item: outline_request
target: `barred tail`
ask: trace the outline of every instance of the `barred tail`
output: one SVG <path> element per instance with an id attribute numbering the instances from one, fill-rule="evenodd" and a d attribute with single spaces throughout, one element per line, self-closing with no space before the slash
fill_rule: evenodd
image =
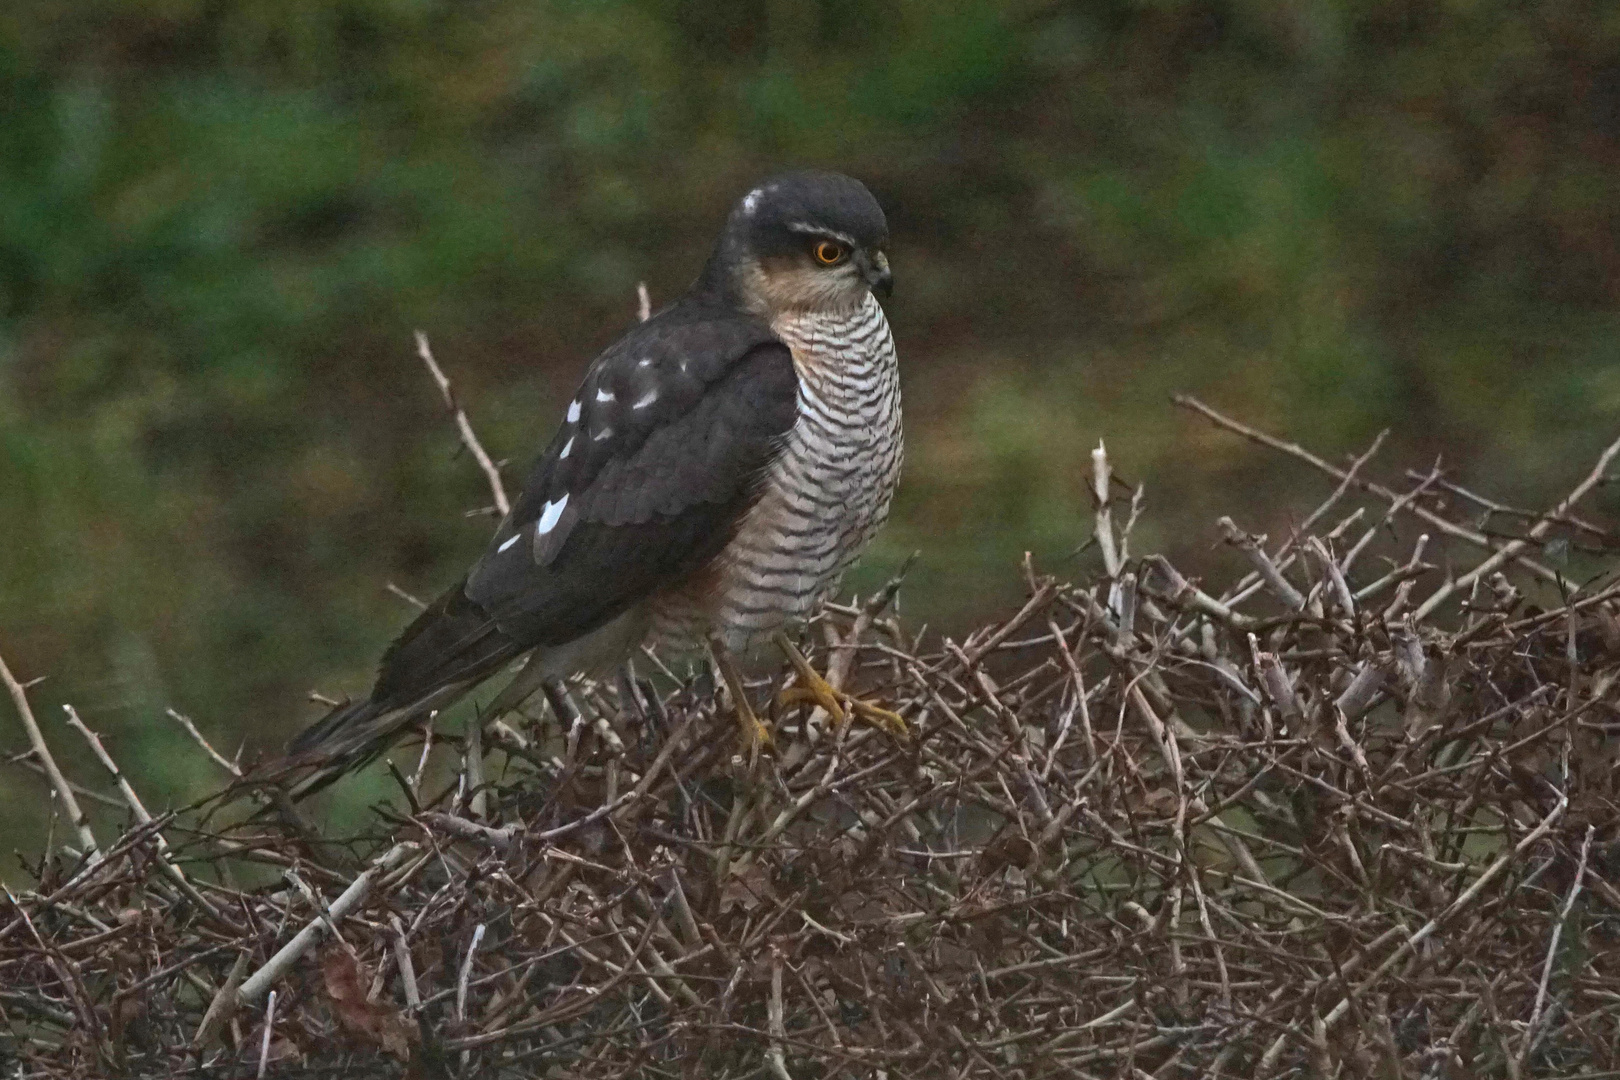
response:
<path id="1" fill-rule="evenodd" d="M 462 582 L 447 591 L 417 617 L 384 654 L 376 684 L 368 698 L 338 707 L 295 737 L 286 757 L 259 771 L 259 778 L 278 780 L 298 777 L 289 792 L 294 799 L 302 798 L 374 760 L 406 732 L 434 712 L 446 710 L 524 650 L 520 644 L 502 633 L 485 611 L 466 597 Z"/>
<path id="2" fill-rule="evenodd" d="M 288 757 L 295 757 L 316 751 L 340 732 L 355 729 L 372 721 L 383 711 L 375 701 L 368 698 L 339 706 L 295 736 L 288 747 Z"/>
<path id="3" fill-rule="evenodd" d="M 477 680 L 454 683 L 437 689 L 414 702 L 392 708 L 369 698 L 341 706 L 298 735 L 289 747 L 287 756 L 273 764 L 267 778 L 291 780 L 288 793 L 297 802 L 370 763 L 433 713 L 450 708 L 477 684 Z"/>

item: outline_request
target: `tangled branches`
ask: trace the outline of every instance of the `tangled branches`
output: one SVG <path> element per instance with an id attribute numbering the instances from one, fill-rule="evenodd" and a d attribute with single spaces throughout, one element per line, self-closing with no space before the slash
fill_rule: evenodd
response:
<path id="1" fill-rule="evenodd" d="M 1620 672 L 1620 585 L 1602 575 L 1578 587 L 1546 562 L 1547 539 L 1571 536 L 1601 560 L 1615 539 L 1573 508 L 1604 476 L 1619 443 L 1552 513 L 1517 516 L 1428 473 L 1395 490 L 1362 477 L 1373 451 L 1342 469 L 1270 440 L 1334 474 L 1337 490 L 1280 544 L 1219 522 L 1248 574 L 1217 591 L 1160 558 L 1132 559 L 1129 522 L 1117 524 L 1107 455 L 1093 455 L 1100 579 L 1073 586 L 1025 568 L 1029 599 L 1012 617 L 957 641 L 914 641 L 888 612 L 893 587 L 857 607 L 830 607 L 812 629 L 834 678 L 906 715 L 916 736 L 904 745 L 872 729 L 823 730 L 798 709 L 776 708 L 783 754 L 751 770 L 733 755 L 728 703 L 705 681 L 574 685 L 579 717 L 564 728 L 545 717 L 484 723 L 455 784 L 429 797 L 414 748 L 400 754 L 400 797 L 367 835 L 334 844 L 303 823 L 136 813 L 116 844 L 59 852 L 0 916 L 0 1009 L 8 1076 L 173 1075 L 205 1063 L 228 1075 L 395 1075 L 552 1077 L 1600 1076 L 1620 1071 L 1620 808 L 1615 681 Z M 1471 503 L 1522 530 L 1497 536 L 1447 508 Z M 1442 576 L 1436 549 L 1479 550 L 1473 570 Z M 753 683 L 756 701 L 775 700 L 790 671 Z M 1192 404 L 1239 435 L 1269 438 Z"/>

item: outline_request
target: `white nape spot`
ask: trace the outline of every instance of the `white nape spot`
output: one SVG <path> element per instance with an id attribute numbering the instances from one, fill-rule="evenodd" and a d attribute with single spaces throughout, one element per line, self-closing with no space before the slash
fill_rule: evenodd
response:
<path id="1" fill-rule="evenodd" d="M 658 392 L 655 388 L 648 391 L 645 395 L 635 402 L 632 407 L 633 410 L 640 410 L 653 404 L 658 399 Z"/>
<path id="2" fill-rule="evenodd" d="M 598 389 L 594 399 L 600 403 L 611 402 L 615 400 L 615 394 L 604 389 Z"/>
<path id="3" fill-rule="evenodd" d="M 521 534 L 515 534 L 500 545 L 497 550 L 498 553 L 504 552 L 517 543 L 521 537 Z"/>
<path id="4" fill-rule="evenodd" d="M 559 460 L 566 459 L 570 454 L 574 441 L 574 437 L 570 436 L 559 454 Z"/>
<path id="5" fill-rule="evenodd" d="M 573 423 L 578 421 L 581 413 L 581 404 L 577 399 L 571 402 L 567 415 L 567 422 Z"/>
<path id="6" fill-rule="evenodd" d="M 752 215 L 756 212 L 758 205 L 760 199 L 764 193 L 764 188 L 756 188 L 745 196 L 743 203 L 743 210 L 746 215 Z"/>
<path id="7" fill-rule="evenodd" d="M 563 512 L 569 500 L 569 494 L 565 492 L 560 499 L 554 502 L 548 501 L 545 505 L 537 529 L 537 535 L 546 535 L 555 527 Z"/>
<path id="8" fill-rule="evenodd" d="M 605 427 L 593 436 L 593 441 L 602 441 L 608 438 L 612 435 L 612 427 Z"/>

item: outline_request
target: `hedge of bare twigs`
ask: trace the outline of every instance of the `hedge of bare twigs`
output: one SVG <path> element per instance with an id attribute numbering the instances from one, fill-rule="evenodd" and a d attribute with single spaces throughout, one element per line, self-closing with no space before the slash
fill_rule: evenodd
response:
<path id="1" fill-rule="evenodd" d="M 425 791 L 415 746 L 395 752 L 402 797 L 367 836 L 330 844 L 297 819 L 144 815 L 108 844 L 80 829 L 76 854 L 60 847 L 0 917 L 0 1048 L 5 1076 L 170 1076 L 204 1065 L 219 1075 L 537 1077 L 1620 1077 L 1619 585 L 1611 574 L 1574 582 L 1553 544 L 1612 568 L 1616 536 L 1575 514 L 1574 504 L 1603 480 L 1619 443 L 1552 512 L 1520 514 L 1423 472 L 1387 487 L 1368 478 L 1372 451 L 1341 469 L 1274 441 L 1337 478 L 1333 495 L 1286 537 L 1267 540 L 1224 518 L 1217 526 L 1253 568 L 1240 581 L 1194 582 L 1161 558 L 1134 558 L 1105 455 L 1093 455 L 1101 579 L 1066 585 L 1026 567 L 1029 601 L 1012 617 L 957 641 L 914 640 L 887 612 L 892 590 L 854 608 L 831 608 L 812 630 L 836 678 L 906 715 L 916 734 L 905 746 L 870 728 L 833 732 L 795 708 L 777 708 L 781 753 L 752 769 L 734 757 L 730 708 L 702 681 L 622 702 L 613 686 L 574 686 L 583 717 L 565 732 L 543 716 L 488 723 L 471 765 L 445 793 Z M 250 863 L 274 872 L 273 885 L 238 888 Z M 1238 435 L 1267 438 L 1186 401 Z M 789 675 L 752 687 L 767 702 Z"/>

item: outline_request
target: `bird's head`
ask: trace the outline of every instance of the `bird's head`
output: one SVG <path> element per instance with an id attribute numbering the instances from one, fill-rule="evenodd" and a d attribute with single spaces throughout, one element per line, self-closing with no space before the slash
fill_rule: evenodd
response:
<path id="1" fill-rule="evenodd" d="M 780 314 L 798 311 L 842 311 L 860 306 L 869 292 L 887 297 L 893 282 L 884 248 L 888 238 L 885 215 L 867 188 L 857 180 L 834 172 L 808 171 L 778 175 L 751 189 L 734 207 L 699 284 L 722 291 L 743 307 L 768 320 Z"/>

